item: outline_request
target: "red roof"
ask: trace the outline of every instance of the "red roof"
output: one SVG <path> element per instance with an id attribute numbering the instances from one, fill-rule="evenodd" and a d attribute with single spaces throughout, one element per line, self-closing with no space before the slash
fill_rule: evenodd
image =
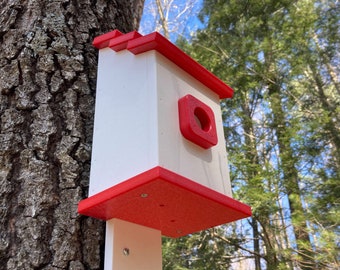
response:
<path id="1" fill-rule="evenodd" d="M 116 51 L 120 51 L 126 49 L 136 55 L 152 50 L 155 50 L 177 65 L 179 67 L 199 81 L 214 92 L 219 95 L 220 98 L 231 98 L 233 95 L 233 89 L 205 68 L 160 34 L 156 32 L 143 36 L 135 31 L 123 35 L 118 29 L 97 37 L 94 39 L 93 44 L 96 48 L 100 49 L 108 47 Z"/>

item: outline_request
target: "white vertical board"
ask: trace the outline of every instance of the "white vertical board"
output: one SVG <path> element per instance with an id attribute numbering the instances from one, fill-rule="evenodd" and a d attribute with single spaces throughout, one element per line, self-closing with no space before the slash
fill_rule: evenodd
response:
<path id="1" fill-rule="evenodd" d="M 89 195 L 91 196 L 142 172 L 158 165 L 158 146 L 157 103 L 155 62 L 150 58 L 142 56 L 136 56 L 127 51 L 117 53 L 109 48 L 99 50 L 99 57 L 95 114 Z"/>
<path id="2" fill-rule="evenodd" d="M 132 223 L 117 219 L 111 219 L 106 222 L 105 264 L 104 266 L 105 270 L 162 270 L 162 256 L 161 235 L 160 231 Z"/>

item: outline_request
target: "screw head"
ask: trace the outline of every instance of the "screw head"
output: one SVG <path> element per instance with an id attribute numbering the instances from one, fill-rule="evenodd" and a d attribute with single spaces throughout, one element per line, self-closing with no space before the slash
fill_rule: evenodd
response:
<path id="1" fill-rule="evenodd" d="M 130 252 L 129 248 L 124 248 L 123 250 L 123 254 L 126 256 L 128 256 Z"/>

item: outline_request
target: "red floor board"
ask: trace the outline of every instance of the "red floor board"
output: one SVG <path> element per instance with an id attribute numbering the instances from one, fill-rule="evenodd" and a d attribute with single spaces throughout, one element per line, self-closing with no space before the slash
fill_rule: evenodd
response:
<path id="1" fill-rule="evenodd" d="M 100 219 L 107 220 L 112 218 L 116 218 L 153 228 L 161 231 L 163 235 L 171 237 L 178 237 L 251 216 L 251 210 L 249 206 L 222 194 L 201 185 L 193 181 L 160 167 L 156 167 L 148 171 L 134 177 L 80 202 L 78 208 L 78 213 Z"/>

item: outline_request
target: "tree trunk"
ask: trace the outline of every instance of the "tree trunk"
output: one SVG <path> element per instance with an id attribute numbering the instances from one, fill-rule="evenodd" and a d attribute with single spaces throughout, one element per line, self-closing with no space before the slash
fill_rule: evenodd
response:
<path id="1" fill-rule="evenodd" d="M 314 256 L 310 239 L 309 238 L 308 229 L 301 197 L 298 172 L 295 166 L 297 162 L 290 144 L 290 136 L 286 126 L 285 114 L 284 112 L 278 85 L 272 84 L 268 87 L 270 99 L 271 109 L 273 117 L 273 128 L 275 129 L 279 148 L 283 177 L 283 185 L 285 188 L 286 193 L 288 197 L 288 202 L 292 220 L 297 249 L 300 258 L 299 265 L 302 270 L 315 269 Z"/>
<path id="2" fill-rule="evenodd" d="M 261 167 L 257 150 L 256 142 L 255 140 L 256 136 L 253 125 L 251 111 L 248 104 L 252 104 L 252 101 L 247 100 L 241 106 L 243 114 L 242 121 L 242 126 L 245 134 L 245 144 L 248 149 L 245 154 L 247 160 L 251 161 L 251 166 L 248 166 L 248 169 L 246 173 L 248 180 L 248 185 L 259 194 L 265 194 L 262 183 L 258 181 L 259 168 Z M 272 241 L 274 242 L 274 237 L 269 237 L 270 228 L 269 224 L 270 218 L 270 211 L 267 209 L 263 209 L 260 213 L 256 211 L 253 212 L 253 216 L 251 220 L 251 225 L 253 232 L 253 246 L 255 254 L 260 254 L 261 254 L 260 245 L 260 235 L 266 247 L 266 251 L 264 257 L 266 260 L 268 269 L 277 269 L 278 261 L 276 251 Z M 254 260 L 255 270 L 261 270 L 261 256 L 255 255 Z M 262 234 L 260 231 L 258 223 L 262 226 Z"/>
<path id="3" fill-rule="evenodd" d="M 56 1 L 42 0 L 32 1 L 0 0 L 0 143 L 0 269 L 100 269 L 103 261 L 104 223 L 94 219 L 77 215 L 77 203 L 87 196 L 94 108 L 96 73 L 96 51 L 91 44 L 94 37 L 117 28 L 124 33 L 137 29 L 144 1 L 116 1 L 64 0 Z"/>
<path id="4" fill-rule="evenodd" d="M 257 254 L 261 254 L 260 251 L 260 240 L 259 242 L 260 234 L 259 232 L 257 220 L 253 217 L 251 220 L 251 225 L 253 232 L 253 238 L 254 252 Z M 262 269 L 261 264 L 261 260 L 260 256 L 255 255 L 254 258 L 254 260 L 255 270 L 260 270 Z"/>
<path id="5" fill-rule="evenodd" d="M 340 136 L 339 132 L 340 128 L 339 122 L 340 120 L 340 116 L 337 112 L 337 105 L 333 104 L 328 101 L 333 99 L 333 97 L 327 96 L 324 90 L 322 79 L 317 67 L 313 62 L 309 65 L 312 75 L 312 79 L 315 85 L 315 89 L 322 109 L 328 115 L 329 119 L 325 123 L 324 128 L 326 132 L 328 138 L 333 150 L 334 163 L 334 167 L 336 171 L 340 171 Z M 335 88 L 335 84 L 333 83 L 333 84 Z"/>

